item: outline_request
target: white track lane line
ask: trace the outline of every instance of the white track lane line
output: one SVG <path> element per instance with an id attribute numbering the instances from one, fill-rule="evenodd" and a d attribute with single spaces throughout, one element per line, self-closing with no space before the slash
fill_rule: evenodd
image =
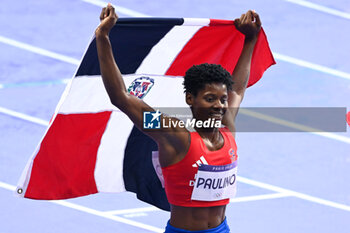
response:
<path id="1" fill-rule="evenodd" d="M 93 209 L 79 205 L 75 204 L 65 201 L 59 200 L 61 201 L 49 201 L 51 202 L 60 205 L 77 210 L 94 215 L 102 217 L 108 219 L 118 222 L 130 225 L 136 227 L 155 232 L 163 233 L 164 229 L 159 228 L 149 225 L 138 222 L 117 216 L 104 213 L 104 212 Z"/>
<path id="2" fill-rule="evenodd" d="M 117 13 L 119 13 L 132 16 L 135 17 L 151 17 L 151 16 L 135 11 L 130 9 L 118 6 L 114 6 L 116 10 Z M 85 2 L 98 6 L 102 7 L 106 7 L 108 3 L 108 2 L 97 0 L 83 0 L 81 1 Z"/>
<path id="3" fill-rule="evenodd" d="M 63 55 L 53 52 L 37 47 L 24 43 L 8 38 L 1 36 L 0 37 L 0 42 L 19 48 L 38 54 L 48 57 L 65 62 L 75 65 L 79 65 L 80 61 L 76 59 Z"/>
<path id="4" fill-rule="evenodd" d="M 257 181 L 239 176 L 237 179 L 237 181 L 257 187 L 285 194 L 305 200 L 319 204 L 339 209 L 347 211 L 350 211 L 350 206 L 348 205 L 338 203 L 319 198 L 309 195 L 294 191 L 286 189 L 276 186 Z"/>
<path id="5" fill-rule="evenodd" d="M 229 201 L 232 203 L 245 202 L 263 200 L 281 198 L 290 196 L 289 194 L 283 193 L 272 193 L 274 194 L 269 194 L 259 195 L 240 197 L 234 198 Z M 151 206 L 152 207 L 134 208 L 117 210 L 107 211 L 103 213 L 105 213 L 113 215 L 119 215 L 128 214 L 141 213 L 157 211 L 162 211 L 161 209 Z"/>
<path id="6" fill-rule="evenodd" d="M 343 142 L 349 144 L 350 144 L 350 138 L 333 133 L 327 132 L 320 132 L 321 130 L 313 128 L 300 124 L 292 122 L 264 114 L 246 109 L 243 108 L 239 110 L 239 114 L 241 114 L 249 116 L 258 119 L 273 123 L 279 125 L 285 126 L 294 129 L 324 137 L 332 139 Z"/>
<path id="7" fill-rule="evenodd" d="M 311 69 L 317 71 L 334 76 L 350 80 L 350 73 L 343 72 L 341 71 L 316 64 L 306 61 L 288 56 L 273 52 L 273 54 L 276 60 L 277 60 L 289 63 L 299 66 Z"/>
<path id="8" fill-rule="evenodd" d="M 16 186 L 11 185 L 0 181 L 0 187 L 11 191 L 15 191 L 16 190 Z"/>
<path id="9" fill-rule="evenodd" d="M 350 19 L 350 13 L 345 12 L 334 9 L 327 7 L 314 3 L 308 1 L 300 0 L 285 0 L 285 1 L 300 5 L 305 7 L 320 11 L 326 13 L 340 17 L 347 19 Z"/>
<path id="10" fill-rule="evenodd" d="M 100 211 L 83 206 L 65 201 L 60 200 L 58 201 L 47 201 L 51 203 L 52 203 L 66 207 L 86 213 L 101 217 L 129 225 L 147 230 L 151 231 L 152 232 L 158 232 L 160 233 L 164 232 L 164 229 L 159 228 L 145 224 L 131 220 L 117 216 L 112 215 L 102 211 Z M 15 191 L 16 187 L 14 186 L 0 181 L 0 187 L 11 191 Z"/>
<path id="11" fill-rule="evenodd" d="M 0 113 L 6 114 L 20 119 L 34 123 L 45 126 L 48 126 L 49 124 L 49 122 L 38 118 L 34 117 L 18 112 L 1 107 L 0 108 Z"/>
<path id="12" fill-rule="evenodd" d="M 126 214 L 136 213 L 149 212 L 158 211 L 162 211 L 161 209 L 157 208 L 152 206 L 152 207 L 135 208 L 125 209 L 115 210 L 103 212 L 105 213 L 113 215 Z"/>
<path id="13" fill-rule="evenodd" d="M 251 196 L 238 197 L 236 198 L 230 199 L 230 203 L 248 202 L 253 201 L 265 200 L 272 199 L 287 197 L 288 197 L 291 195 L 287 193 L 274 193 L 272 194 L 257 195 Z"/>

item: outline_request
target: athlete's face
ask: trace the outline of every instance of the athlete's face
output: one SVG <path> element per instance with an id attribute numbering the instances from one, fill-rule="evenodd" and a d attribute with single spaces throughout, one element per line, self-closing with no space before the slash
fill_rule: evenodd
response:
<path id="1" fill-rule="evenodd" d="M 216 120 L 222 120 L 223 117 L 226 111 L 228 106 L 228 101 L 227 103 L 228 97 L 227 88 L 225 84 L 219 83 L 212 83 L 210 84 L 206 84 L 204 88 L 200 90 L 196 96 L 189 93 L 186 94 L 186 101 L 192 108 L 193 117 L 199 120 L 206 120 L 210 118 L 214 118 Z"/>

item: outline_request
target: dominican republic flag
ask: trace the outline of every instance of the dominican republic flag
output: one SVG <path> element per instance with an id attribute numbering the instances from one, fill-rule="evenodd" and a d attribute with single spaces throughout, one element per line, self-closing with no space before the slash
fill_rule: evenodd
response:
<path id="1" fill-rule="evenodd" d="M 164 190 L 156 172 L 160 167 L 152 160 L 152 152 L 157 151 L 157 144 L 136 128 L 126 115 L 110 103 L 101 78 L 95 40 L 92 40 L 75 75 L 67 86 L 56 109 L 54 116 L 44 136 L 22 174 L 17 189 L 17 194 L 26 198 L 52 200 L 72 198 L 102 192 L 117 192 L 128 191 L 135 192 L 139 199 L 165 210 L 169 210 L 169 206 Z M 131 18 L 120 18 L 109 34 L 115 59 L 123 75 L 126 86 L 130 93 L 141 98 L 153 107 L 186 107 L 182 84 L 185 71 L 193 65 L 204 63 L 213 63 L 220 64 L 230 72 L 234 69 L 244 44 L 244 35 L 235 29 L 233 21 L 223 20 L 197 19 Z M 249 87 L 257 82 L 267 68 L 275 63 L 263 30 L 261 30 L 254 50 L 249 81 Z"/>

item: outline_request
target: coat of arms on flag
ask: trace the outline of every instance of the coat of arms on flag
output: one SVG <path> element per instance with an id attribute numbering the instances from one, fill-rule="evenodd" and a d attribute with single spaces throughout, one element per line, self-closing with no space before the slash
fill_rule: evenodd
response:
<path id="1" fill-rule="evenodd" d="M 136 78 L 131 84 L 128 89 L 128 92 L 133 95 L 141 99 L 149 92 L 154 84 L 154 79 L 147 77 L 141 76 L 143 77 Z"/>
<path id="2" fill-rule="evenodd" d="M 111 103 L 104 88 L 100 73 L 95 40 L 92 40 L 75 75 L 69 83 L 57 107 L 53 118 L 43 138 L 26 167 L 18 184 L 17 191 L 18 195 L 26 198 L 51 200 L 71 198 L 101 192 L 117 192 L 128 191 L 135 192 L 139 199 L 165 210 L 169 210 L 169 205 L 163 188 L 152 162 L 152 152 L 157 151 L 157 146 L 155 142 L 136 128 L 130 120 Z M 220 64 L 232 74 L 243 47 L 244 35 L 235 29 L 234 22 L 227 20 L 199 19 L 121 18 L 110 33 L 114 56 L 130 93 L 145 100 L 150 106 L 169 107 L 187 107 L 183 93 L 182 77 L 187 69 L 196 64 L 207 63 Z M 253 54 L 248 87 L 257 82 L 268 67 L 275 63 L 263 30 L 261 29 Z"/>

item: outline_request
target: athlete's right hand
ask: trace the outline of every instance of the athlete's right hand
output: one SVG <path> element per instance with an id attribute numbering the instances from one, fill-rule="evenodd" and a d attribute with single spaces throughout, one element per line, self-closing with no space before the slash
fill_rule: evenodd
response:
<path id="1" fill-rule="evenodd" d="M 259 16 L 254 10 L 250 10 L 246 13 L 241 15 L 242 16 L 238 19 L 234 19 L 236 20 L 234 22 L 237 29 L 238 30 L 245 35 L 245 40 L 247 41 L 251 41 L 257 38 L 259 32 L 261 28 L 261 21 Z"/>
<path id="2" fill-rule="evenodd" d="M 118 19 L 118 17 L 113 6 L 109 3 L 108 3 L 107 7 L 104 7 L 101 12 L 100 17 L 100 24 L 97 28 L 95 32 L 95 34 L 99 34 L 97 33 L 108 35 L 110 31 L 117 21 Z"/>

